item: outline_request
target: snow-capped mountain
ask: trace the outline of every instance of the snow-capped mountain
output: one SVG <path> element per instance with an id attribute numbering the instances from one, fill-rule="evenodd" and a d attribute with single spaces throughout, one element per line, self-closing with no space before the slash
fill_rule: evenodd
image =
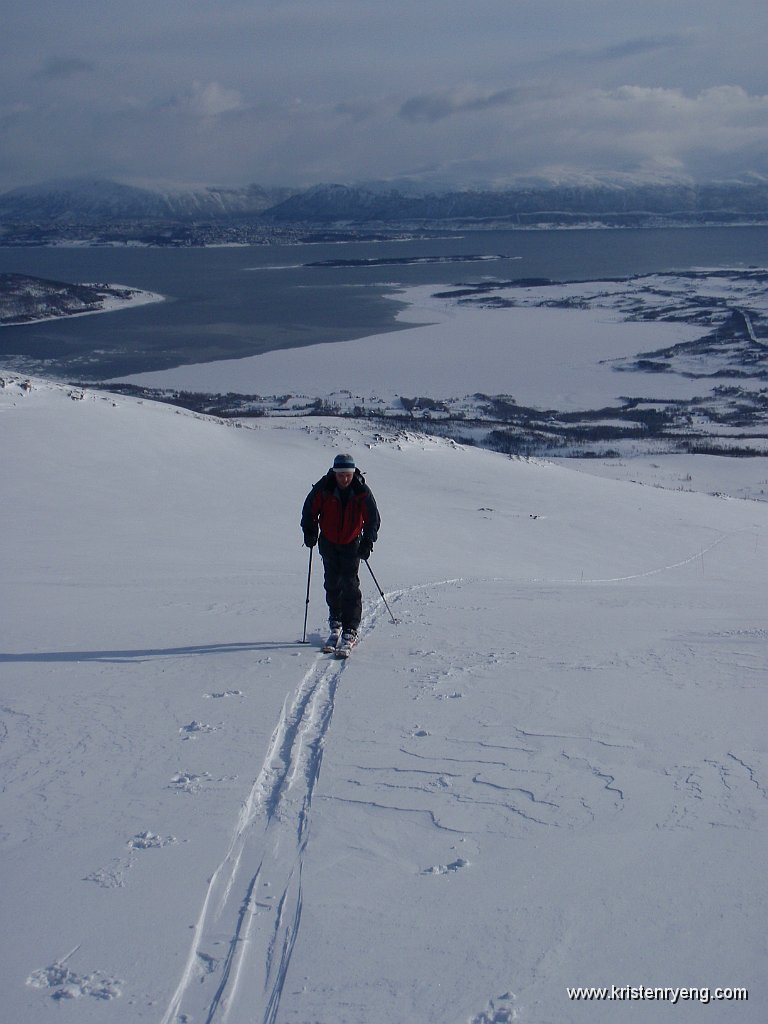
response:
<path id="1" fill-rule="evenodd" d="M 365 188 L 341 184 L 321 185 L 290 197 L 266 212 L 272 220 L 329 222 L 345 220 L 355 222 L 385 221 L 496 220 L 525 223 L 537 218 L 604 217 L 630 218 L 651 215 L 662 217 L 718 218 L 722 213 L 768 217 L 768 181 L 760 179 L 699 185 L 690 182 L 607 180 L 597 182 L 535 183 L 497 190 L 471 189 L 419 195 L 410 190 L 406 195 L 397 189 Z"/>
<path id="2" fill-rule="evenodd" d="M 215 220 L 257 215 L 292 193 L 291 189 L 266 189 L 256 185 L 239 188 L 208 187 L 197 189 L 169 189 L 143 188 L 103 179 L 79 178 L 22 187 L 0 194 L 0 222 L 37 222 L 50 223 L 75 222 L 98 223 L 125 220 L 147 220 L 174 221 L 196 219 Z"/>
<path id="3" fill-rule="evenodd" d="M 84 178 L 27 186 L 0 194 L 0 223 L 58 224 L 77 223 L 102 224 L 128 220 L 189 221 L 265 220 L 273 224 L 346 222 L 350 224 L 453 221 L 498 222 L 516 225 L 580 222 L 592 220 L 631 225 L 656 217 L 691 222 L 768 219 L 768 179 L 758 176 L 733 181 L 698 184 L 688 180 L 595 176 L 526 180 L 503 188 L 427 189 L 416 182 L 373 182 L 366 186 L 353 184 L 321 184 L 308 189 L 270 188 L 254 185 L 238 188 L 208 187 L 195 189 L 139 187 L 106 180 Z"/>

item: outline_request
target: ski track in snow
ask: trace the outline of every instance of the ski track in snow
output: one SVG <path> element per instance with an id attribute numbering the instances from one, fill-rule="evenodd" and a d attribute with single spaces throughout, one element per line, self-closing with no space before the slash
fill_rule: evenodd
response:
<path id="1" fill-rule="evenodd" d="M 338 683 L 348 661 L 322 658 L 311 666 L 284 705 L 258 775 L 240 813 L 229 848 L 210 879 L 194 929 L 193 940 L 179 984 L 163 1016 L 161 1024 L 183 1024 L 189 1022 L 213 1024 L 226 1021 L 235 1003 L 246 1003 L 252 1020 L 267 1024 L 275 1021 L 302 914 L 302 867 L 308 835 L 313 794 L 320 774 L 325 739 L 332 719 Z M 382 608 L 378 605 L 363 618 L 362 633 L 371 629 Z"/>
<path id="2" fill-rule="evenodd" d="M 727 533 L 719 536 L 706 546 L 701 546 L 693 553 L 673 563 L 659 565 L 642 571 L 622 576 L 595 578 L 582 577 L 556 578 L 516 578 L 508 576 L 486 577 L 464 576 L 410 586 L 390 591 L 390 596 L 396 598 L 422 590 L 428 590 L 438 587 L 464 583 L 488 583 L 501 582 L 544 585 L 589 584 L 599 584 L 622 583 L 666 573 L 690 564 L 701 558 L 737 534 Z M 752 529 L 743 529 L 737 533 L 751 533 Z"/>

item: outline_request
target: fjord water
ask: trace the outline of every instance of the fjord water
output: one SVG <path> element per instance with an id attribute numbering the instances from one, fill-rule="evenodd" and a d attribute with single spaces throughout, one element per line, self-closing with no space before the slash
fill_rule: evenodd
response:
<path id="1" fill-rule="evenodd" d="M 192 363 L 248 356 L 276 349 L 352 339 L 407 326 L 394 318 L 402 306 L 388 298 L 400 286 L 435 283 L 436 287 L 491 278 L 505 279 L 544 277 L 556 280 L 585 280 L 700 267 L 742 267 L 768 264 L 768 226 L 725 228 L 466 232 L 399 241 L 200 248 L 79 247 L 0 248 L 0 272 L 16 272 L 60 281 L 116 283 L 160 293 L 167 301 L 99 316 L 73 318 L 5 328 L 0 333 L 0 365 L 72 380 L 92 381 Z M 312 262 L 394 260 L 393 265 L 307 266 Z M 458 256 L 502 256 L 491 261 L 461 262 Z M 450 260 L 409 264 L 400 261 L 424 258 Z"/>

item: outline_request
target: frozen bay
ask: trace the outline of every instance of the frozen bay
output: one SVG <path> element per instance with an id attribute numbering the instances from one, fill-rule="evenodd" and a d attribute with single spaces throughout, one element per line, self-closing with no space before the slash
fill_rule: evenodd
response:
<path id="1" fill-rule="evenodd" d="M 479 232 L 401 241 L 195 249 L 106 247 L 60 248 L 0 248 L 0 270 L 71 282 L 112 281 L 165 296 L 165 303 L 110 314 L 106 324 L 91 318 L 5 328 L 0 337 L 0 366 L 67 379 L 90 381 L 196 363 L 240 358 L 276 350 L 352 340 L 403 328 L 396 318 L 399 307 L 385 296 L 400 288 L 433 284 L 437 287 L 491 275 L 498 278 L 545 277 L 555 280 L 585 280 L 704 266 L 763 266 L 768 245 L 768 228 L 733 228 Z M 310 267 L 305 264 L 347 259 L 414 259 L 411 265 Z M 463 254 L 505 257 L 491 262 L 418 262 L 423 259 L 454 258 Z"/>

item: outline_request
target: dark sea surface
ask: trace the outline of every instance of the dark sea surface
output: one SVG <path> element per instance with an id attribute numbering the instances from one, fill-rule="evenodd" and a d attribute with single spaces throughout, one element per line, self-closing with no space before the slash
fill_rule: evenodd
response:
<path id="1" fill-rule="evenodd" d="M 49 248 L 0 248 L 0 272 L 13 272 L 73 283 L 115 283 L 161 293 L 167 301 L 104 314 L 0 329 L 0 365 L 72 380 L 93 381 L 191 363 L 242 357 L 282 348 L 353 339 L 408 326 L 394 320 L 402 306 L 385 297 L 399 286 L 434 283 L 436 287 L 486 279 L 549 278 L 553 280 L 584 280 L 705 267 L 768 266 L 768 227 L 725 228 L 467 232 L 420 240 L 196 249 L 119 247 Z M 377 265 L 306 266 L 313 262 L 378 260 Z M 503 256 L 489 261 L 456 259 L 473 256 Z"/>

